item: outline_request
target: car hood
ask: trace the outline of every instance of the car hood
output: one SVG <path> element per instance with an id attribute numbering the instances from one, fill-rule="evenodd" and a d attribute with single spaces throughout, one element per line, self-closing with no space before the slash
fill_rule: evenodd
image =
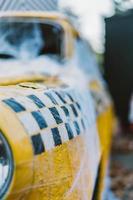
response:
<path id="1" fill-rule="evenodd" d="M 40 56 L 40 57 L 32 59 L 32 60 L 7 59 L 5 60 L 0 59 L 0 66 L 1 70 L 0 77 L 0 85 L 9 85 L 22 82 L 29 81 L 39 81 L 44 80 L 44 78 L 52 76 L 53 77 L 59 76 L 59 75 L 62 70 L 62 65 L 58 62 L 45 56 Z"/>

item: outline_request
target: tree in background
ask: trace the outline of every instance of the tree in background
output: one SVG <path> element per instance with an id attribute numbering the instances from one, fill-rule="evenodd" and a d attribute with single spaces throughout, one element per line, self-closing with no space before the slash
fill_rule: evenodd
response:
<path id="1" fill-rule="evenodd" d="M 129 9 L 133 8 L 133 1 L 131 0 L 113 0 L 114 8 L 116 13 L 121 13 L 119 12 L 126 11 L 128 9 Z"/>

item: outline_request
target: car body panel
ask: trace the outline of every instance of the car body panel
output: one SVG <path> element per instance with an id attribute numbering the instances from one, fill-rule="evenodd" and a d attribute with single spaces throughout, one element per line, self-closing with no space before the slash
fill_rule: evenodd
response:
<path id="1" fill-rule="evenodd" d="M 104 189 L 104 183 L 108 160 L 108 156 L 110 149 L 110 145 L 113 120 L 112 111 L 112 103 L 100 79 L 90 81 L 81 70 L 80 73 L 87 81 L 86 88 L 80 87 L 84 83 L 79 83 L 79 79 L 75 80 L 76 75 L 75 70 L 71 76 L 64 71 L 69 68 L 64 69 L 60 69 L 61 73 L 54 75 L 46 75 L 44 71 L 31 73 L 27 72 L 11 76 L 4 76 L 0 81 L 0 118 L 1 130 L 11 147 L 14 161 L 14 167 L 13 178 L 10 187 L 5 195 L 4 199 L 15 200 L 23 199 L 32 200 L 61 200 L 59 199 L 70 200 L 87 199 L 91 200 L 94 192 L 96 179 L 100 162 L 102 164 L 99 181 L 100 186 L 97 198 L 100 199 Z M 72 59 L 74 50 L 74 42 L 79 33 L 64 16 L 53 13 L 27 12 L 7 12 L 0 14 L 0 18 L 8 17 L 31 18 L 38 18 L 42 20 L 50 20 L 54 22 L 58 22 L 64 29 L 64 52 L 66 59 Z M 68 79 L 76 81 L 74 86 Z M 62 78 L 62 74 L 64 74 L 65 79 Z M 84 121 L 81 121 L 82 117 Z"/>
<path id="2" fill-rule="evenodd" d="M 1 129 L 8 140 L 13 152 L 15 165 L 14 177 L 9 197 L 6 199 L 17 199 L 22 198 L 33 199 L 59 199 L 64 197 L 64 199 L 79 199 L 83 196 L 82 192 L 77 189 L 83 187 L 82 184 L 83 184 L 90 199 L 91 198 L 95 182 L 97 168 L 100 158 L 100 145 L 92 110 L 88 109 L 88 113 L 85 113 L 83 104 L 84 94 L 83 96 L 74 91 L 70 88 L 61 88 L 43 89 L 42 88 L 33 89 L 33 82 L 32 84 L 32 88 L 26 88 L 19 86 L 6 87 L 0 88 L 3 94 L 0 98 L 0 104 L 2 116 L 0 120 L 2 125 Z M 91 96 L 88 99 L 88 108 L 91 107 Z M 68 109 L 68 115 L 66 116 L 63 109 Z M 93 151 L 93 158 L 90 157 Z M 78 129 L 74 126 L 77 124 Z M 64 196 L 67 191 L 68 195 Z M 80 98 L 82 98 L 82 104 L 80 99 Z M 89 145 L 89 151 L 87 148 Z"/>

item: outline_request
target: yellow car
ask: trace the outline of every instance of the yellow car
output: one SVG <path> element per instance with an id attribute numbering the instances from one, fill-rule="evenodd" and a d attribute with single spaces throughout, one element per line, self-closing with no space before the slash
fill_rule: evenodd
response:
<path id="1" fill-rule="evenodd" d="M 0 199 L 5 200 L 79 200 L 103 199 L 104 192 L 105 187 L 104 182 L 108 165 L 112 126 L 112 103 L 101 80 L 98 76 L 94 77 L 89 73 L 85 73 L 80 63 L 80 49 L 79 40 L 82 44 L 82 40 L 79 33 L 64 15 L 52 12 L 4 12 L 0 14 L 0 80 Z"/>

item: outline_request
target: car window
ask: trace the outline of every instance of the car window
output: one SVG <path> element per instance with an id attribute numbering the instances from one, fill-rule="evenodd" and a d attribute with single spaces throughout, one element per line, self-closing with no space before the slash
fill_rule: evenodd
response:
<path id="1" fill-rule="evenodd" d="M 89 75 L 93 75 L 91 76 L 96 77 L 98 76 L 101 77 L 98 65 L 94 54 L 92 50 L 91 49 L 91 48 L 87 42 L 79 38 L 76 41 L 76 48 L 75 46 L 76 52 L 77 57 L 76 55 L 77 59 L 78 57 L 79 66 L 83 71 Z"/>
<path id="2" fill-rule="evenodd" d="M 0 22 L 0 59 L 16 58 L 19 59 L 29 59 L 42 55 L 52 56 L 58 59 L 62 59 L 63 55 L 63 37 L 64 35 L 62 27 L 58 24 L 57 23 L 45 22 L 34 20 L 30 21 L 26 19 L 24 20 L 13 19 L 15 18 L 11 19 L 1 19 Z"/>

